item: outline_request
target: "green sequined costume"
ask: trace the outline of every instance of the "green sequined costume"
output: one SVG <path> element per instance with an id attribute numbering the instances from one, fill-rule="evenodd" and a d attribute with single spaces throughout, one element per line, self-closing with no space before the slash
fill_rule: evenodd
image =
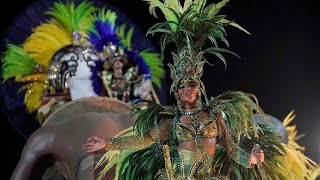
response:
<path id="1" fill-rule="evenodd" d="M 164 145 L 168 145 L 173 179 L 279 179 L 300 179 L 299 173 L 304 173 L 305 179 L 310 179 L 311 171 L 308 167 L 312 167 L 312 161 L 298 151 L 294 150 L 279 142 L 281 136 L 274 133 L 271 127 L 256 124 L 252 119 L 253 111 L 261 110 L 247 94 L 237 91 L 229 91 L 212 100 L 210 106 L 205 106 L 203 110 L 222 113 L 224 122 L 226 128 L 230 129 L 229 134 L 229 140 L 223 137 L 221 128 L 221 124 L 217 120 L 218 130 L 217 134 L 218 142 L 214 156 L 207 155 L 202 151 L 191 151 L 177 148 L 178 143 L 176 131 L 174 129 L 178 121 L 179 114 L 176 108 L 168 106 L 162 106 L 155 103 L 149 102 L 147 109 L 139 110 L 139 104 L 134 107 L 133 111 L 133 115 L 137 115 L 137 119 L 133 131 L 122 136 L 106 140 L 112 141 L 111 151 L 107 152 L 103 160 L 109 162 L 104 171 L 100 172 L 100 177 L 116 163 L 116 179 L 170 179 L 166 166 L 166 161 L 168 158 L 164 149 Z M 259 144 L 264 151 L 265 157 L 265 161 L 261 164 L 251 166 L 248 161 L 249 157 L 249 153 L 255 144 Z M 169 131 L 162 131 L 168 127 Z M 243 134 L 238 137 L 237 133 Z M 166 119 L 170 119 L 165 122 L 161 125 Z"/>
<path id="2" fill-rule="evenodd" d="M 107 139 L 111 150 L 122 150 L 120 154 L 114 158 L 107 159 L 112 163 L 117 163 L 117 179 L 165 179 L 169 178 L 167 174 L 168 168 L 172 168 L 174 179 L 203 179 L 207 178 L 211 179 L 218 178 L 226 179 L 237 175 L 240 167 L 247 170 L 249 175 L 253 176 L 260 171 L 255 167 L 251 166 L 248 160 L 250 151 L 255 143 L 259 142 L 267 156 L 282 155 L 285 151 L 277 141 L 278 135 L 272 133 L 268 138 L 268 143 L 262 144 L 258 140 L 254 141 L 256 135 L 261 134 L 262 131 L 257 131 L 257 126 L 252 118 L 253 111 L 262 111 L 249 96 L 243 92 L 231 91 L 211 100 L 210 106 L 204 106 L 202 110 L 210 112 L 210 118 L 208 122 L 209 128 L 211 124 L 211 131 L 215 131 L 212 136 L 216 136 L 218 141 L 217 149 L 214 156 L 206 154 L 203 148 L 202 136 L 207 135 L 206 131 L 201 131 L 199 138 L 195 131 L 193 138 L 197 143 L 197 151 L 191 151 L 177 148 L 181 140 L 185 138 L 190 141 L 190 130 L 177 130 L 179 127 L 179 112 L 175 107 L 162 106 L 155 103 L 149 102 L 146 109 L 140 110 L 140 105 L 145 106 L 145 102 L 137 104 L 132 111 L 133 115 L 137 115 L 137 119 L 134 128 L 135 135 Z M 166 168 L 165 164 L 168 158 L 163 150 L 163 145 L 168 145 L 170 154 L 169 158 L 172 166 Z M 247 136 L 252 138 L 245 143 L 245 138 L 240 138 L 240 142 L 237 143 L 237 132 L 244 135 L 244 131 L 247 131 Z M 221 113 L 224 117 L 221 123 L 216 116 Z M 240 123 L 248 124 L 246 130 Z M 224 132 L 227 128 L 234 129 L 233 131 Z M 265 130 L 265 134 L 270 131 Z M 270 145 L 274 148 L 269 147 Z"/>
<path id="3" fill-rule="evenodd" d="M 219 10 L 230 0 L 223 0 L 219 3 L 206 6 L 206 0 L 186 0 L 182 8 L 179 0 L 165 0 L 161 2 L 157 0 L 144 0 L 150 3 L 150 12 L 155 15 L 155 7 L 160 8 L 167 21 L 155 25 L 149 29 L 148 34 L 161 33 L 161 49 L 163 50 L 168 43 L 174 43 L 177 49 L 177 53 L 173 53 L 173 64 L 168 64 L 171 72 L 172 84 L 169 91 L 175 94 L 178 106 L 165 106 L 150 102 L 139 102 L 132 108 L 132 115 L 136 120 L 133 130 L 128 133 L 121 134 L 117 137 L 105 139 L 109 150 L 98 165 L 108 161 L 107 165 L 98 177 L 103 177 L 104 173 L 116 164 L 116 179 L 247 179 L 295 179 L 299 173 L 304 172 L 308 178 L 311 174 L 307 167 L 312 162 L 302 154 L 287 147 L 279 142 L 280 135 L 274 133 L 270 127 L 259 125 L 253 120 L 254 113 L 263 113 L 254 95 L 238 91 L 227 91 L 216 97 L 209 99 L 206 93 L 204 84 L 200 79 L 203 73 L 203 67 L 205 63 L 212 64 L 203 56 L 210 53 L 225 63 L 225 59 L 221 53 L 225 52 L 237 55 L 226 48 L 219 47 L 217 42 L 223 42 L 225 46 L 229 45 L 225 37 L 225 26 L 233 26 L 247 33 L 242 27 L 235 23 L 226 19 L 225 15 L 218 15 Z M 196 101 L 197 107 L 190 111 L 185 111 L 177 93 L 180 86 L 185 86 L 190 79 L 194 82 L 198 91 L 198 97 Z M 265 161 L 252 166 L 249 161 L 251 150 L 257 143 L 265 153 Z M 216 140 L 213 145 L 215 149 L 214 155 L 207 153 L 204 141 L 209 138 Z M 195 142 L 196 149 L 192 151 L 181 147 L 182 142 Z M 181 114 L 191 117 L 190 123 L 180 123 Z M 207 41 L 213 43 L 207 49 L 204 45 Z M 202 112 L 209 115 L 205 118 L 201 118 Z"/>

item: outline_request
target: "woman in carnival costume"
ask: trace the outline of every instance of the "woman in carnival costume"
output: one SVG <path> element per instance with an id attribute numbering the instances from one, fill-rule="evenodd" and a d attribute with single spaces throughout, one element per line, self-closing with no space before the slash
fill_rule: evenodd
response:
<path id="1" fill-rule="evenodd" d="M 146 0 L 150 5 L 151 14 L 155 15 L 155 7 L 159 7 L 166 18 L 165 22 L 157 24 L 150 28 L 149 35 L 158 32 L 163 33 L 161 37 L 162 53 L 166 45 L 172 42 L 176 45 L 177 53 L 172 53 L 174 63 L 169 65 L 173 82 L 169 91 L 174 93 L 177 102 L 177 106 L 165 106 L 150 102 L 137 102 L 131 112 L 136 121 L 132 131 L 120 133 L 117 137 L 104 139 L 96 136 L 91 136 L 83 146 L 86 151 L 91 152 L 104 148 L 109 150 L 101 160 L 97 167 L 107 164 L 101 172 L 99 178 L 102 178 L 111 167 L 116 164 L 116 174 L 115 179 L 296 179 L 311 178 L 314 163 L 299 151 L 279 142 L 281 135 L 274 133 L 272 127 L 256 123 L 253 119 L 254 113 L 263 113 L 254 95 L 238 91 L 228 91 L 216 97 L 208 98 L 205 91 L 205 87 L 201 79 L 204 63 L 212 64 L 203 55 L 212 54 L 225 63 L 225 59 L 220 52 L 234 53 L 218 44 L 220 40 L 228 47 L 228 42 L 225 37 L 225 26 L 230 25 L 246 32 L 242 27 L 235 23 L 226 19 L 226 16 L 217 14 L 220 10 L 229 0 L 224 0 L 216 4 L 212 3 L 206 7 L 206 0 L 185 1 L 183 7 L 177 0 L 166 0 L 162 2 L 155 0 Z M 208 39 L 212 43 L 212 47 L 205 48 L 205 43 Z M 146 109 L 141 109 L 140 105 L 148 104 Z"/>

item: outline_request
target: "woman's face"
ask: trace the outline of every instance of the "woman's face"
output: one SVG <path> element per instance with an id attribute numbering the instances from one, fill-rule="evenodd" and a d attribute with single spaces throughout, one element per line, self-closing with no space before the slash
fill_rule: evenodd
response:
<path id="1" fill-rule="evenodd" d="M 194 80 L 189 80 L 185 82 L 181 82 L 178 87 L 178 93 L 180 100 L 183 104 L 187 104 L 192 105 L 196 101 L 198 97 L 198 93 L 197 84 Z"/>
<path id="2" fill-rule="evenodd" d="M 113 65 L 114 69 L 119 69 L 123 67 L 123 62 L 119 59 L 118 59 L 114 61 Z"/>

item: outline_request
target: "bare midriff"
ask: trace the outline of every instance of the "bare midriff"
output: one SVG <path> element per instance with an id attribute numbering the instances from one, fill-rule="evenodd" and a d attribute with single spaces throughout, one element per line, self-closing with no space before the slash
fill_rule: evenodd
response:
<path id="1" fill-rule="evenodd" d="M 206 153 L 210 155 L 214 155 L 216 148 L 216 144 L 217 140 L 216 137 L 212 137 L 214 138 L 203 138 L 203 141 Z M 189 142 L 184 142 L 178 145 L 179 148 L 188 150 L 192 151 L 196 151 L 196 142 L 194 141 L 187 141 Z"/>

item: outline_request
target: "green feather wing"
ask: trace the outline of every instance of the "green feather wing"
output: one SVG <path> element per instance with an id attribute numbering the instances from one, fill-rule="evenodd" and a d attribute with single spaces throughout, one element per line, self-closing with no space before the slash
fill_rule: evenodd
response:
<path id="1" fill-rule="evenodd" d="M 259 144 L 265 155 L 265 161 L 262 167 L 267 174 L 270 179 L 281 179 L 279 175 L 276 171 L 277 161 L 272 161 L 281 156 L 285 155 L 285 150 L 279 142 L 280 138 L 279 135 L 273 133 L 265 129 L 264 130 L 264 134 L 259 134 L 261 138 L 251 138 L 251 141 L 247 138 L 242 138 L 239 146 L 247 152 L 251 152 L 251 150 L 255 144 Z M 256 165 L 254 168 L 249 169 L 238 164 L 229 157 L 227 156 L 226 149 L 220 145 L 217 149 L 215 157 L 213 166 L 216 170 L 218 175 L 226 175 L 230 173 L 230 178 L 233 179 L 243 180 L 252 179 L 261 179 L 261 175 Z"/>
<path id="2" fill-rule="evenodd" d="M 118 164 L 120 167 L 117 172 L 119 180 L 149 180 L 154 179 L 158 170 L 164 168 L 164 161 L 162 153 L 162 149 L 160 145 L 156 144 L 155 144 L 151 146 L 150 147 L 127 154 L 126 157 L 121 160 Z"/>
<path id="3" fill-rule="evenodd" d="M 133 102 L 133 108 L 131 112 L 131 116 L 134 116 L 136 119 L 134 126 L 134 131 L 137 135 L 142 136 L 146 134 L 150 128 L 156 128 L 165 115 L 169 115 L 173 116 L 174 115 L 176 110 L 173 107 L 169 106 L 163 106 L 154 102 L 144 100 L 144 101 L 140 100 L 136 102 Z"/>
<path id="4" fill-rule="evenodd" d="M 246 93 L 239 91 L 228 91 L 210 100 L 210 108 L 214 111 L 222 109 L 222 114 L 224 117 L 226 125 L 230 132 L 233 137 L 237 137 L 238 143 L 243 135 L 244 136 L 250 139 L 251 137 L 248 132 L 251 130 L 253 131 L 253 134 L 256 138 L 258 135 L 258 130 L 259 126 L 256 123 L 253 118 L 253 113 L 263 113 L 262 109 L 259 106 L 256 98 L 254 95 Z"/>
<path id="5" fill-rule="evenodd" d="M 243 137 L 238 145 L 247 152 L 251 152 L 251 150 L 255 144 L 259 144 L 265 155 L 265 161 L 258 167 L 256 164 L 253 168 L 249 168 L 249 169 L 238 164 L 228 157 L 225 149 L 221 146 L 217 149 L 215 157 L 213 166 L 217 173 L 217 174 L 222 175 L 230 174 L 231 179 L 247 180 L 252 179 L 262 179 L 262 175 L 264 178 L 277 180 L 288 179 L 312 179 L 311 175 L 315 166 L 315 163 L 304 155 L 299 151 L 292 149 L 285 144 L 280 143 L 281 135 L 274 133 L 272 127 L 259 124 L 263 132 L 264 133 L 259 132 L 259 139 L 253 136 L 253 130 L 248 133 L 252 134 L 252 138 L 250 139 Z"/>
<path id="6" fill-rule="evenodd" d="M 164 168 L 164 162 L 162 148 L 162 143 L 158 142 L 150 146 L 141 150 L 114 150 L 106 152 L 104 156 L 100 160 L 97 164 L 95 168 L 96 169 L 101 166 L 104 166 L 102 170 L 99 171 L 97 179 L 103 179 L 108 171 L 115 165 L 116 169 L 115 175 L 115 179 L 135 180 L 138 179 L 153 179 L 160 168 Z M 116 137 L 122 137 L 135 135 L 132 130 L 131 126 L 130 128 L 126 129 L 115 136 Z"/>
<path id="7" fill-rule="evenodd" d="M 12 44 L 7 44 L 7 49 L 4 53 L 4 55 L 2 61 L 2 77 L 6 80 L 11 77 L 14 77 L 21 76 L 33 73 L 35 71 L 36 61 L 29 55 L 20 47 Z"/>

